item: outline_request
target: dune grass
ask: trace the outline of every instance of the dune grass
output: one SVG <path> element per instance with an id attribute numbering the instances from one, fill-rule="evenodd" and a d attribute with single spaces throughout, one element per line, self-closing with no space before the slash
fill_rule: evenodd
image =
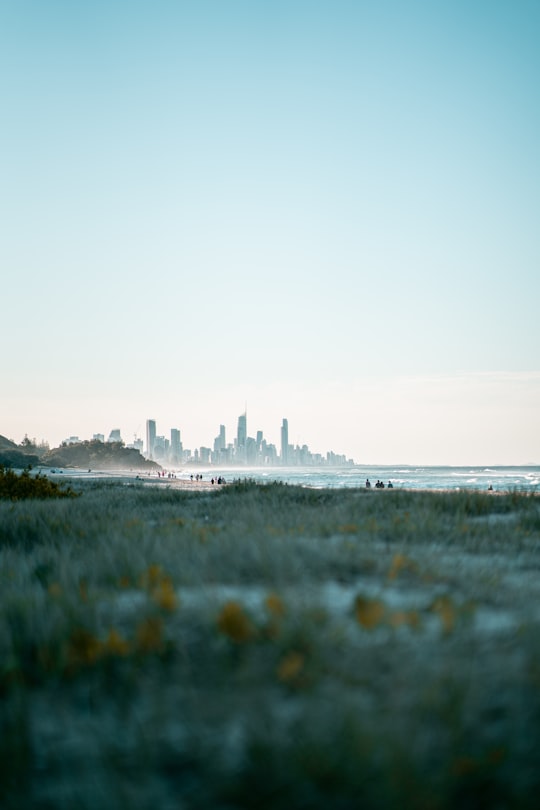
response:
<path id="1" fill-rule="evenodd" d="M 12 501 L 20 500 L 68 497 L 75 497 L 77 493 L 69 486 L 63 486 L 51 480 L 40 472 L 35 475 L 31 474 L 31 466 L 18 473 L 11 469 L 7 469 L 0 464 L 0 499 L 8 499 Z"/>
<path id="2" fill-rule="evenodd" d="M 0 501 L 0 807 L 5 808 L 327 808 L 388 807 L 419 808 L 536 807 L 540 776 L 537 765 L 540 746 L 540 503 L 537 497 L 514 493 L 311 490 L 279 484 L 258 485 L 248 481 L 201 493 L 135 483 L 84 481 L 73 486 L 81 497 Z"/>

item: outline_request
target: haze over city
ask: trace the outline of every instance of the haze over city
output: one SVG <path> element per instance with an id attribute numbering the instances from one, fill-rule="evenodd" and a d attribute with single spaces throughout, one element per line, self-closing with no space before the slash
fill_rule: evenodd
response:
<path id="1" fill-rule="evenodd" d="M 217 465 L 280 466 L 350 466 L 354 464 L 353 460 L 328 450 L 324 453 L 315 452 L 306 444 L 296 445 L 290 441 L 288 419 L 283 417 L 280 429 L 280 441 L 278 445 L 268 441 L 262 429 L 248 430 L 247 411 L 239 415 L 236 428 L 232 436 L 226 425 L 220 423 L 218 434 L 205 445 L 195 448 L 187 448 L 182 440 L 182 432 L 177 428 L 173 427 L 163 432 L 159 431 L 156 421 L 152 419 L 146 420 L 145 439 L 136 435 L 131 443 L 126 443 L 119 428 L 111 429 L 107 440 L 105 434 L 92 434 L 91 442 L 120 443 L 140 452 L 148 459 L 175 467 L 192 462 Z M 75 435 L 65 438 L 63 445 L 77 445 L 88 440 Z"/>
<path id="2" fill-rule="evenodd" d="M 324 453 L 329 449 L 361 463 L 462 464 L 540 464 L 540 322 L 539 223 L 540 219 L 540 5 L 536 2 L 335 2 L 202 0 L 197 4 L 167 0 L 78 3 L 32 0 L 0 5 L 2 120 L 0 144 L 4 158 L 0 186 L 2 297 L 0 381 L 0 434 L 20 442 L 25 434 L 56 445 L 72 434 L 87 438 L 119 426 L 126 444 L 144 433 L 148 413 L 161 425 L 179 427 L 186 447 L 208 445 L 222 422 L 232 431 L 247 402 L 249 422 L 278 447 L 283 415 L 289 419 L 291 442 Z"/>

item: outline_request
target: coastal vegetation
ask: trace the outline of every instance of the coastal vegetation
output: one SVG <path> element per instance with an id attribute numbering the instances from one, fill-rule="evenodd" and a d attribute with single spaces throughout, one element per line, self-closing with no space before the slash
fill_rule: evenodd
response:
<path id="1" fill-rule="evenodd" d="M 321 490 L 246 481 L 199 492 L 134 480 L 83 480 L 72 484 L 81 497 L 0 501 L 0 807 L 5 808 L 283 808 L 419 808 L 536 807 L 540 777 L 537 766 L 540 732 L 539 498 L 519 493 Z"/>
<path id="2" fill-rule="evenodd" d="M 42 463 L 51 467 L 70 467 L 97 468 L 103 470 L 116 470 L 121 469 L 143 471 L 156 470 L 161 468 L 158 464 L 143 457 L 139 450 L 132 448 L 128 448 L 121 442 L 105 442 L 98 440 L 90 440 L 70 444 L 64 443 L 59 447 L 51 450 L 43 456 Z"/>
<path id="3" fill-rule="evenodd" d="M 0 466 L 0 499 L 8 499 L 12 501 L 31 499 L 40 499 L 64 497 L 75 497 L 76 493 L 69 485 L 65 486 L 55 482 L 40 473 L 36 475 L 31 474 L 31 467 L 26 468 L 19 474 L 10 469 Z"/>
<path id="4" fill-rule="evenodd" d="M 37 445 L 36 440 L 30 440 L 26 436 L 20 446 L 0 434 L 0 465 L 6 468 L 25 468 L 29 466 L 34 466 L 39 463 L 40 459 L 49 448 L 47 445 Z"/>
<path id="5" fill-rule="evenodd" d="M 98 440 L 79 441 L 75 443 L 64 442 L 59 447 L 50 449 L 47 443 L 38 444 L 36 440 L 25 437 L 20 445 L 0 435 L 0 467 L 25 469 L 29 466 L 59 467 L 66 468 L 97 468 L 103 470 L 125 470 L 148 471 L 161 469 L 159 464 L 143 457 L 139 450 L 126 447 L 123 442 L 105 442 Z"/>

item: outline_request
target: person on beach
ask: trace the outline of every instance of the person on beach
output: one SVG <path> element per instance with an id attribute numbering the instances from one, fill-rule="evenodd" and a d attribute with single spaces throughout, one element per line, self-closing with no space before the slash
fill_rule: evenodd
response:
<path id="1" fill-rule="evenodd" d="M 371 488 L 371 483 L 367 477 L 366 480 L 365 487 L 367 488 Z"/>

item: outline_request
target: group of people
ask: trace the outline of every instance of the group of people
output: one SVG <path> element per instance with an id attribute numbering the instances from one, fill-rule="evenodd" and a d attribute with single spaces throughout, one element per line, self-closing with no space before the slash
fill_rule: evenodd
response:
<path id="1" fill-rule="evenodd" d="M 385 488 L 385 483 L 381 480 L 377 480 L 375 487 L 380 489 Z M 366 485 L 365 483 L 366 488 L 371 488 L 371 483 L 368 477 L 366 480 Z M 393 484 L 390 480 L 387 485 L 387 488 L 393 488 Z"/>

